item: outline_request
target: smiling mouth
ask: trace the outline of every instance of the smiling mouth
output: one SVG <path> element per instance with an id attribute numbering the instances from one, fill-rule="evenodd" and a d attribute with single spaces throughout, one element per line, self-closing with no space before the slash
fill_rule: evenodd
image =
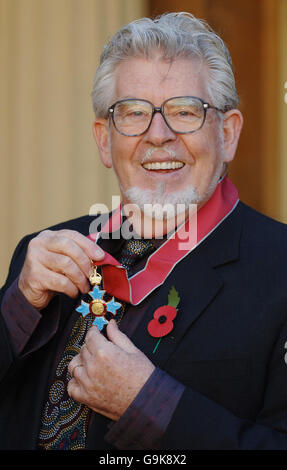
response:
<path id="1" fill-rule="evenodd" d="M 143 168 L 145 168 L 147 170 L 153 170 L 151 171 L 158 170 L 177 170 L 185 166 L 185 163 L 184 163 L 180 161 L 164 161 L 160 162 L 151 162 L 142 164 Z"/>

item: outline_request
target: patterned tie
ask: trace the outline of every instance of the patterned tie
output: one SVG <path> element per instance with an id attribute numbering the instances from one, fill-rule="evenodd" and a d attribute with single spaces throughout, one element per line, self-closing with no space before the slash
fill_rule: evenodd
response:
<path id="1" fill-rule="evenodd" d="M 74 326 L 65 348 L 64 352 L 55 372 L 55 376 L 49 391 L 47 399 L 43 409 L 41 426 L 38 443 L 39 447 L 47 450 L 51 449 L 60 450 L 74 450 L 85 449 L 85 444 L 89 420 L 90 410 L 87 406 L 79 403 L 70 398 L 67 392 L 67 385 L 71 377 L 68 371 L 68 363 L 79 353 L 87 332 L 91 325 L 94 319 L 94 315 L 90 314 L 84 317 L 79 316 Z M 132 267 L 138 260 L 147 256 L 155 250 L 155 247 L 151 241 L 147 240 L 127 240 L 124 245 L 118 258 L 118 260 L 126 269 L 129 276 Z M 124 304 L 115 317 L 116 320 L 119 324 L 124 312 L 125 306 Z M 109 300 L 109 296 L 103 300 Z"/>
<path id="2" fill-rule="evenodd" d="M 121 265 L 125 267 L 129 278 L 131 274 L 131 269 L 136 262 L 152 253 L 155 249 L 154 244 L 149 240 L 136 239 L 132 239 L 126 241 L 123 246 L 120 254 L 117 258 Z"/>

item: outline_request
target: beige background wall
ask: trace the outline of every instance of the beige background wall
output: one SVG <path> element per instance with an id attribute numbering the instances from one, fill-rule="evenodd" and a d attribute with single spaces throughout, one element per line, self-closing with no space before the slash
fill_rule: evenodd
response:
<path id="1" fill-rule="evenodd" d="M 139 17 L 147 15 L 145 0 L 0 0 L 0 205 L 1 209 L 0 216 L 0 285 L 4 281 L 11 255 L 19 239 L 24 235 L 61 221 L 88 213 L 91 205 L 100 201 L 111 207 L 111 195 L 119 192 L 113 175 L 100 164 L 95 143 L 92 136 L 93 113 L 90 97 L 93 77 L 102 46 L 109 36 L 121 25 Z"/>
<path id="2" fill-rule="evenodd" d="M 280 166 L 280 179 L 279 183 L 280 185 L 281 219 L 287 224 L 287 0 L 280 0 L 280 61 L 279 65 L 280 71 L 279 98 L 280 104 L 280 135 L 279 144 Z"/>

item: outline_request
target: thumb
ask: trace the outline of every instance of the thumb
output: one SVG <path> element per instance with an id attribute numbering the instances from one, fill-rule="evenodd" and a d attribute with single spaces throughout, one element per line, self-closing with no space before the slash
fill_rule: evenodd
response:
<path id="1" fill-rule="evenodd" d="M 114 344 L 125 351 L 129 353 L 135 353 L 139 351 L 129 338 L 122 332 L 120 331 L 116 322 L 113 318 L 109 323 L 106 328 L 106 332 L 109 340 Z"/>

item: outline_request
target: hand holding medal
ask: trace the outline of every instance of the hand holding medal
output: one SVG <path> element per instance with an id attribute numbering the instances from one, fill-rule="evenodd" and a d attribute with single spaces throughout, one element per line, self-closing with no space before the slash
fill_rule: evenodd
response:
<path id="1" fill-rule="evenodd" d="M 98 327 L 100 331 L 107 325 L 109 321 L 106 317 L 106 314 L 115 315 L 118 309 L 122 307 L 121 303 L 115 301 L 113 296 L 111 300 L 107 301 L 106 302 L 103 298 L 106 290 L 101 290 L 99 286 L 100 286 L 102 281 L 102 277 L 97 271 L 97 267 L 95 263 L 91 261 L 93 271 L 89 277 L 90 283 L 93 287 L 89 294 L 89 295 L 92 300 L 88 303 L 81 299 L 81 305 L 75 309 L 84 316 L 83 317 L 90 314 L 94 315 L 95 318 L 92 324 Z"/>
<path id="2" fill-rule="evenodd" d="M 81 305 L 76 310 L 84 316 L 92 314 L 94 318 L 93 322 L 86 335 L 85 342 L 78 355 L 73 358 L 69 365 L 68 369 L 72 377 L 68 385 L 68 393 L 73 399 L 114 420 L 118 419 L 133 400 L 140 389 L 148 379 L 155 368 L 151 361 L 135 346 L 127 336 L 118 329 L 116 316 L 122 305 L 109 295 L 110 300 L 106 300 L 105 290 L 101 289 L 102 278 L 97 269 L 96 263 L 92 261 L 92 272 L 89 278 L 92 287 L 89 292 L 90 302 L 81 301 Z M 106 326 L 106 336 L 100 331 Z M 129 386 L 125 387 L 128 381 Z"/>
<path id="3" fill-rule="evenodd" d="M 72 298 L 76 298 L 79 292 L 86 294 L 89 290 L 90 286 L 88 280 L 91 273 L 91 268 L 90 259 L 97 261 L 104 259 L 104 254 L 103 250 L 85 236 L 73 230 L 61 230 L 57 231 L 49 230 L 45 230 L 31 240 L 29 244 L 25 261 L 19 277 L 18 285 L 20 290 L 31 305 L 35 308 L 40 310 L 46 307 L 54 296 L 58 293 L 62 293 Z"/>

